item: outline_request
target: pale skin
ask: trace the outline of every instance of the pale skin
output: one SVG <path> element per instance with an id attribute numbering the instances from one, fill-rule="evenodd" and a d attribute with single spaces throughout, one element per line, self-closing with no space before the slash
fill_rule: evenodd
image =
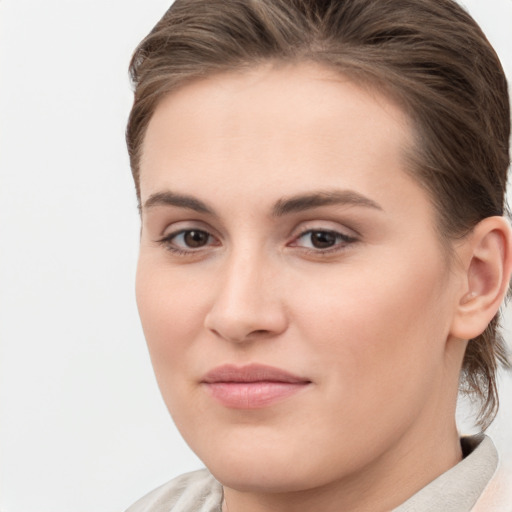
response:
<path id="1" fill-rule="evenodd" d="M 144 330 L 162 396 L 184 438 L 223 486 L 229 512 L 295 511 L 389 511 L 462 459 L 454 416 L 460 370 L 467 341 L 481 333 L 501 304 L 511 272 L 511 236 L 507 222 L 499 216 L 486 219 L 454 247 L 455 258 L 449 259 L 436 228 L 435 214 L 429 196 L 408 173 L 403 152 L 413 146 L 413 130 L 402 111 L 386 98 L 316 64 L 266 65 L 249 72 L 227 73 L 190 83 L 162 100 L 150 122 L 143 146 L 140 181 L 142 214 L 141 246 L 137 277 L 137 300 Z M 242 366 L 254 363 L 269 365 L 297 375 L 307 382 L 298 392 L 258 408 L 230 407 L 213 398 L 204 383 L 204 374 L 223 364 Z"/>

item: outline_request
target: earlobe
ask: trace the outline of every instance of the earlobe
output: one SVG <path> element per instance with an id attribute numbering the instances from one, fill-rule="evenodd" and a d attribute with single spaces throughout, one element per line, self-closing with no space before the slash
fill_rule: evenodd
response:
<path id="1" fill-rule="evenodd" d="M 464 243 L 463 258 L 464 272 L 464 289 L 459 297 L 452 325 L 451 334 L 456 338 L 468 340 L 476 337 L 481 334 L 498 311 L 509 286 L 510 275 L 512 270 L 512 232 L 508 221 L 502 217 L 495 217 L 485 218 L 477 225 Z"/>

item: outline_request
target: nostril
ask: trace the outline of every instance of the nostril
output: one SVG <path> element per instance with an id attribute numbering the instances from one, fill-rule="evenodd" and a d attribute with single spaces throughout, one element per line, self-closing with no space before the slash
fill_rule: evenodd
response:
<path id="1" fill-rule="evenodd" d="M 248 334 L 250 335 L 247 336 L 252 336 L 267 335 L 271 332 L 267 330 L 255 330 Z"/>
<path id="2" fill-rule="evenodd" d="M 210 329 L 210 330 L 215 336 L 222 337 L 222 335 L 215 329 Z"/>
<path id="3" fill-rule="evenodd" d="M 237 332 L 224 332 L 221 330 L 211 328 L 210 330 L 215 336 L 226 339 L 231 341 L 242 342 L 246 341 L 246 342 L 255 340 L 261 338 L 267 337 L 271 335 L 272 331 L 263 329 L 253 330 L 247 333 Z"/>
<path id="4" fill-rule="evenodd" d="M 278 304 L 267 302 L 263 304 L 259 300 L 257 304 L 240 306 L 240 303 L 232 301 L 223 302 L 219 299 L 204 317 L 204 327 L 216 337 L 235 342 L 247 342 L 273 338 L 287 329 L 287 319 L 283 308 Z"/>

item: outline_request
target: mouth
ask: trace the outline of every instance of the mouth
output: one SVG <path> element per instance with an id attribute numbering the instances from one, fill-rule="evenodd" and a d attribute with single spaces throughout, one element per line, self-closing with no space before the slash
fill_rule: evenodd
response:
<path id="1" fill-rule="evenodd" d="M 284 370 L 269 366 L 257 364 L 251 364 L 245 366 L 225 365 L 215 368 L 207 373 L 201 382 L 212 397 L 226 407 L 236 409 L 256 409 L 270 406 L 303 390 L 311 384 L 310 380 L 290 373 Z"/>

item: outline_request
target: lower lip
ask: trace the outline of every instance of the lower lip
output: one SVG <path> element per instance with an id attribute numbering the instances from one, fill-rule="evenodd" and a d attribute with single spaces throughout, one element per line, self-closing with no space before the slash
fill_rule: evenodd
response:
<path id="1" fill-rule="evenodd" d="M 228 408 L 243 409 L 256 409 L 266 407 L 272 405 L 301 391 L 308 386 L 309 382 L 299 383 L 293 383 L 266 381 L 259 381 L 257 382 L 229 382 L 205 383 L 205 385 L 212 396 L 222 404 Z"/>

